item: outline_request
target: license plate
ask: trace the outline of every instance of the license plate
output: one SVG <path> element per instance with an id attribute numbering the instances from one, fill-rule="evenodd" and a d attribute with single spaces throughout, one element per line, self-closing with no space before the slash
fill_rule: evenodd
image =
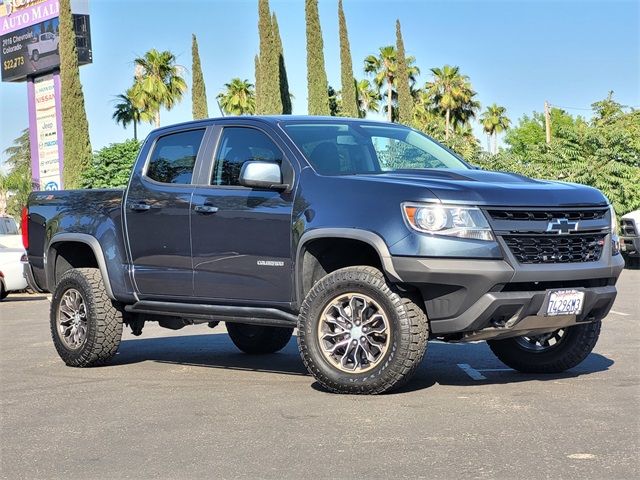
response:
<path id="1" fill-rule="evenodd" d="M 581 313 L 582 311 L 584 300 L 584 292 L 577 290 L 556 290 L 548 293 L 548 299 L 546 315 L 548 316 L 567 315 L 576 315 Z"/>

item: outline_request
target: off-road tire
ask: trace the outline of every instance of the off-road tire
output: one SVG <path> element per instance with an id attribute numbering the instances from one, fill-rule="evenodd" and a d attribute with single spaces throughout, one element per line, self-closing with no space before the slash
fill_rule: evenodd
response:
<path id="1" fill-rule="evenodd" d="M 34 50 L 32 54 L 32 60 L 36 62 L 39 60 L 40 56 L 38 50 Z"/>
<path id="2" fill-rule="evenodd" d="M 381 271 L 370 266 L 355 266 L 337 270 L 325 276 L 314 285 L 304 300 L 298 320 L 298 346 L 303 361 L 307 369 L 326 390 L 336 393 L 357 394 L 380 394 L 399 388 L 409 380 L 423 359 L 426 350 L 429 333 L 428 321 L 424 311 L 414 299 L 387 283 Z M 390 323 L 391 335 L 390 345 L 383 358 L 372 369 L 358 373 L 346 373 L 330 363 L 321 351 L 318 335 L 318 325 L 322 312 L 335 297 L 347 292 L 361 293 L 368 296 L 377 302 L 383 309 Z"/>
<path id="3" fill-rule="evenodd" d="M 5 288 L 3 282 L 0 281 L 0 300 L 4 300 L 8 295 L 8 291 Z"/>
<path id="4" fill-rule="evenodd" d="M 486 341 L 490 348 L 500 361 L 513 369 L 526 373 L 560 373 L 577 366 L 590 354 L 597 342 L 601 328 L 601 321 L 568 327 L 560 343 L 540 352 L 527 350 L 513 338 Z"/>
<path id="5" fill-rule="evenodd" d="M 108 297 L 100 270 L 96 268 L 79 268 L 66 271 L 57 285 L 52 297 L 50 313 L 50 324 L 52 337 L 56 350 L 61 358 L 68 366 L 77 367 L 90 367 L 104 364 L 116 354 L 121 340 L 122 330 L 122 312 L 112 300 Z M 84 300 L 87 314 L 87 338 L 83 345 L 75 350 L 70 349 L 65 345 L 58 332 L 56 319 L 59 305 L 64 294 L 70 287 L 80 292 Z"/>
<path id="6" fill-rule="evenodd" d="M 228 322 L 226 326 L 229 336 L 238 349 L 248 354 L 269 354 L 277 352 L 284 348 L 288 344 L 293 332 L 293 328 L 262 326 Z"/>

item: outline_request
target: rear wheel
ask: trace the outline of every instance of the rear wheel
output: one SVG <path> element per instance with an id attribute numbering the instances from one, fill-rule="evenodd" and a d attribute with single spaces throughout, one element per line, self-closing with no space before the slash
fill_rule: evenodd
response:
<path id="1" fill-rule="evenodd" d="M 249 354 L 267 354 L 274 353 L 281 350 L 288 344 L 293 332 L 293 328 L 274 327 L 254 325 L 238 323 L 227 323 L 226 327 L 230 337 L 234 344 L 242 351 Z"/>
<path id="2" fill-rule="evenodd" d="M 120 343 L 122 332 L 122 313 L 107 295 L 100 270 L 94 268 L 70 269 L 62 276 L 52 296 L 50 315 L 50 324 L 53 341 L 59 355 L 67 365 L 75 367 L 89 367 L 103 364 L 115 355 Z"/>
<path id="3" fill-rule="evenodd" d="M 8 291 L 5 289 L 4 284 L 1 280 L 0 282 L 0 300 L 4 300 L 8 295 Z"/>
<path id="4" fill-rule="evenodd" d="M 304 301 L 299 318 L 298 329 L 298 344 L 303 361 L 308 370 L 324 388 L 337 393 L 366 394 L 379 394 L 398 388 L 409 380 L 419 365 L 426 350 L 428 335 L 428 322 L 425 314 L 418 304 L 389 285 L 380 271 L 369 266 L 357 266 L 340 269 L 329 274 L 315 284 Z"/>
<path id="5" fill-rule="evenodd" d="M 527 373 L 559 373 L 574 367 L 583 361 L 591 352 L 595 346 L 598 339 L 601 327 L 601 321 L 598 321 L 557 330 L 553 332 L 537 335 L 516 337 L 500 340 L 491 340 L 487 342 L 494 354 L 506 365 L 516 370 Z"/>

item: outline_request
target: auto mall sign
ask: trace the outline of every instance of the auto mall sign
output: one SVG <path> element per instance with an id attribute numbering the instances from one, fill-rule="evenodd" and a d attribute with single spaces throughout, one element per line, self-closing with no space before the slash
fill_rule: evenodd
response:
<path id="1" fill-rule="evenodd" d="M 59 0 L 18 0 L 4 1 L 0 0 L 0 33 L 1 35 L 51 19 L 59 16 Z"/>

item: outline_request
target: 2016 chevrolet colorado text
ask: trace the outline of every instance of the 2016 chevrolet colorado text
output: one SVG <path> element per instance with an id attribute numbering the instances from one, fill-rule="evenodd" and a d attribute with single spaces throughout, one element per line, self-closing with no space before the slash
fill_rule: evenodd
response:
<path id="1" fill-rule="evenodd" d="M 50 319 L 52 337 L 59 355 L 69 366 L 86 367 L 104 363 L 117 352 L 124 323 L 139 335 L 146 320 L 175 330 L 189 324 L 225 322 L 233 343 L 247 353 L 273 353 L 286 346 L 296 326 L 300 355 L 311 374 L 328 390 L 347 393 L 382 393 L 406 383 L 424 356 L 429 338 L 453 342 L 487 340 L 493 352 L 506 364 L 523 372 L 559 372 L 576 366 L 591 352 L 616 294 L 615 283 L 623 267 L 610 204 L 600 191 L 583 185 L 534 180 L 513 174 L 484 171 L 470 165 L 423 134 L 400 125 L 352 119 L 284 116 L 209 119 L 154 130 L 144 142 L 126 190 L 41 191 L 33 193 L 22 218 L 29 263 L 26 273 L 33 288 L 53 292 Z"/>

